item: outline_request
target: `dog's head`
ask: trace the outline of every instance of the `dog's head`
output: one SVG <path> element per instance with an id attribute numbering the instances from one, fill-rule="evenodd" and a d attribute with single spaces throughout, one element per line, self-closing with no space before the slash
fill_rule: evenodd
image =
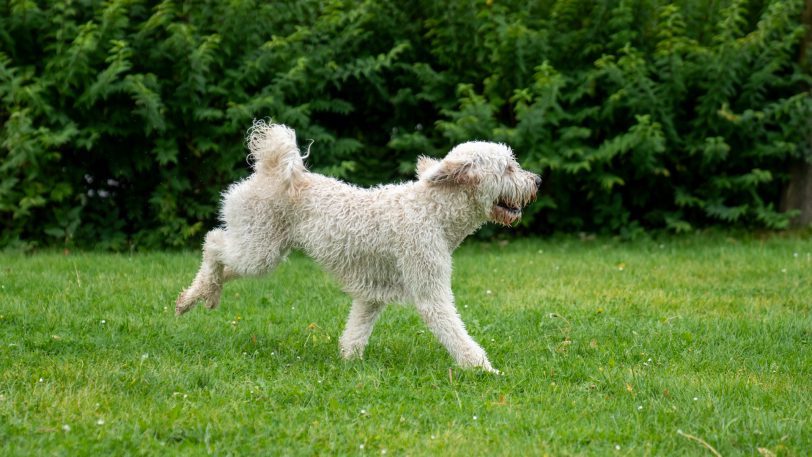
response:
<path id="1" fill-rule="evenodd" d="M 419 179 L 433 186 L 442 186 L 447 189 L 467 192 L 471 194 L 484 217 L 491 221 L 505 225 L 511 225 L 521 217 L 521 209 L 535 199 L 542 179 L 536 174 L 523 170 L 516 160 L 510 148 L 502 144 L 487 142 L 468 142 L 455 146 L 442 161 L 420 156 L 417 166 Z"/>

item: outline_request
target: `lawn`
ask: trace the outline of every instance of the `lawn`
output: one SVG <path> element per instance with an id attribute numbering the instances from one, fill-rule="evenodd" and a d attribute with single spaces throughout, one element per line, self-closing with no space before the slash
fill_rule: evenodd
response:
<path id="1" fill-rule="evenodd" d="M 0 455 L 524 455 L 713 455 L 807 455 L 812 449 L 812 245 L 808 235 L 739 236 L 708 234 L 627 242 L 572 238 L 465 244 L 455 255 L 454 286 L 459 310 L 473 337 L 482 344 L 504 376 L 459 370 L 409 306 L 389 306 L 375 330 L 363 361 L 344 362 L 339 358 L 337 343 L 350 302 L 334 282 L 307 258 L 295 254 L 270 277 L 238 280 L 226 286 L 221 307 L 210 312 L 199 306 L 179 319 L 173 315 L 173 299 L 195 274 L 198 252 L 117 254 L 45 252 L 32 255 L 0 253 Z"/>

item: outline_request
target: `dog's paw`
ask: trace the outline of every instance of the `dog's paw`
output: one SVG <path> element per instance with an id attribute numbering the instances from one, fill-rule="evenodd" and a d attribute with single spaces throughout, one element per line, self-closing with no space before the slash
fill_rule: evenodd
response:
<path id="1" fill-rule="evenodd" d="M 499 376 L 504 376 L 504 372 L 501 371 L 492 367 L 483 367 L 483 369 L 485 372 Z"/>
<path id="2" fill-rule="evenodd" d="M 341 356 L 344 360 L 348 360 L 361 359 L 363 356 L 364 348 L 357 346 L 341 346 L 340 351 Z"/>
<path id="3" fill-rule="evenodd" d="M 482 369 L 485 372 L 493 374 L 498 375 L 502 374 L 499 370 L 493 367 L 487 358 L 483 359 L 480 363 L 476 365 L 477 367 Z"/>
<path id="4" fill-rule="evenodd" d="M 221 295 L 219 290 L 213 292 L 210 296 L 206 297 L 204 303 L 206 308 L 211 310 L 217 308 L 220 302 L 220 295 Z"/>
<path id="5" fill-rule="evenodd" d="M 176 305 L 175 311 L 175 315 L 178 316 L 180 316 L 186 313 L 190 308 L 191 307 L 185 307 L 178 305 Z"/>
<path id="6" fill-rule="evenodd" d="M 194 303 L 194 300 L 190 300 L 187 296 L 188 294 L 188 290 L 183 290 L 179 295 L 175 302 L 176 306 L 175 311 L 176 316 L 180 316 L 186 312 L 191 308 Z"/>
<path id="7" fill-rule="evenodd" d="M 490 362 L 485 351 L 481 347 L 474 345 L 473 347 L 467 348 L 468 350 L 461 354 L 456 358 L 459 366 L 465 369 L 481 369 L 486 372 L 498 374 L 500 372 L 494 368 Z"/>
<path id="8" fill-rule="evenodd" d="M 460 365 L 461 368 L 469 370 L 479 371 L 490 374 L 497 375 L 504 375 L 504 373 L 499 370 L 495 368 L 487 361 L 480 363 L 475 363 Z"/>

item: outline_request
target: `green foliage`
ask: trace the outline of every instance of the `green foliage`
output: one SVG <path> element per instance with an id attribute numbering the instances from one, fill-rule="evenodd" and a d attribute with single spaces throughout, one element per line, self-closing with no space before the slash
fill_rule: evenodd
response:
<path id="1" fill-rule="evenodd" d="M 362 184 L 410 178 L 417 154 L 443 155 L 453 143 L 477 138 L 503 141 L 512 145 L 525 166 L 543 173 L 546 183 L 541 197 L 522 221 L 525 230 L 580 230 L 631 233 L 645 226 L 685 231 L 708 223 L 783 228 L 788 216 L 775 211 L 790 159 L 810 158 L 810 79 L 797 55 L 805 31 L 800 23 L 802 1 L 722 2 L 634 0 L 518 2 L 512 1 L 397 2 L 393 1 L 329 2 L 312 0 L 200 2 L 130 0 L 16 1 L 0 4 L 0 245 L 60 243 L 113 249 L 185 246 L 196 243 L 216 221 L 218 197 L 227 184 L 247 174 L 243 135 L 253 118 L 269 117 L 296 127 L 302 142 L 313 140 L 312 169 Z"/>
<path id="2" fill-rule="evenodd" d="M 758 11 L 739 1 L 714 14 L 716 25 L 710 37 L 695 34 L 697 28 L 681 13 L 681 3 L 660 5 L 655 2 L 558 2 L 552 10 L 553 29 L 579 19 L 581 28 L 565 30 L 564 55 L 557 46 L 538 46 L 550 50 L 536 67 L 532 83 L 493 93 L 488 81 L 501 75 L 489 75 L 478 92 L 468 83 L 460 85 L 458 105 L 442 112 L 449 119 L 438 122 L 438 128 L 451 140 L 479 137 L 502 139 L 515 147 L 528 167 L 544 170 L 547 185 L 540 206 L 549 207 L 530 224 L 537 224 L 542 216 L 550 227 L 618 232 L 634 223 L 685 231 L 696 225 L 719 223 L 784 228 L 788 217 L 774 210 L 790 157 L 810 157 L 808 138 L 812 102 L 807 91 L 809 76 L 802 73 L 795 56 L 804 30 L 798 23 L 802 2 L 770 2 L 751 27 L 745 14 Z"/>

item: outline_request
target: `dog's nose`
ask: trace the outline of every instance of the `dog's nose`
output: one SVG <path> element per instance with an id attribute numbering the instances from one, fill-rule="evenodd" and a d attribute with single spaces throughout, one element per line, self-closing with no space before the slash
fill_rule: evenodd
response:
<path id="1" fill-rule="evenodd" d="M 537 189 L 541 189 L 540 188 L 542 184 L 542 178 L 538 175 L 536 175 L 535 178 L 535 184 Z"/>

